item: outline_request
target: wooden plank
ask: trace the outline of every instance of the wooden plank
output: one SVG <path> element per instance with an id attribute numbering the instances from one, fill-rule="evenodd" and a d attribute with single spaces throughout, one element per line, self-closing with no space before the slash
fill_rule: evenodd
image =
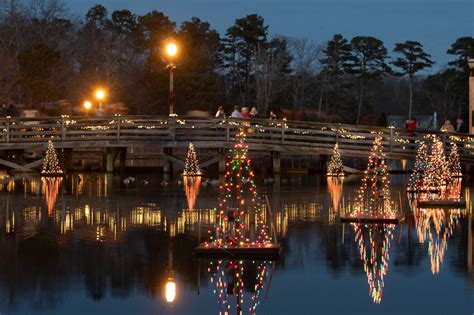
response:
<path id="1" fill-rule="evenodd" d="M 25 172 L 33 172 L 35 171 L 31 169 L 24 166 L 19 165 L 15 163 L 2 159 L 0 159 L 0 164 L 16 170 L 19 170 Z"/>

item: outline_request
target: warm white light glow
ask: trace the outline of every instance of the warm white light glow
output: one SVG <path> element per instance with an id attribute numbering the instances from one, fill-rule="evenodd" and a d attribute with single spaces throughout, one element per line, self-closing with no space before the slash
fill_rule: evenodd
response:
<path id="1" fill-rule="evenodd" d="M 105 91 L 103 90 L 97 90 L 95 96 L 96 94 L 96 98 L 99 100 L 103 100 L 105 97 Z"/>
<path id="2" fill-rule="evenodd" d="M 178 49 L 176 45 L 177 44 L 172 43 L 169 43 L 166 47 L 167 54 L 172 57 L 174 57 L 177 53 Z"/>
<path id="3" fill-rule="evenodd" d="M 84 104 L 84 108 L 87 110 L 91 109 L 92 105 L 93 104 L 89 101 L 85 101 Z"/>
<path id="4" fill-rule="evenodd" d="M 165 298 L 168 303 L 173 303 L 176 297 L 176 283 L 171 279 L 169 279 L 165 287 Z"/>

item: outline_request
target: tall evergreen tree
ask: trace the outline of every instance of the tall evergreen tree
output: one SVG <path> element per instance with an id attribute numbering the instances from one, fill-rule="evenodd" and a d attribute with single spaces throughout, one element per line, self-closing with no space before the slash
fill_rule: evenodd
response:
<path id="1" fill-rule="evenodd" d="M 395 74 L 400 75 L 408 75 L 409 95 L 409 104 L 408 117 L 411 118 L 412 116 L 413 100 L 413 83 L 414 77 L 416 73 L 427 68 L 431 68 L 434 63 L 430 55 L 423 50 L 422 44 L 416 41 L 412 41 L 408 40 L 403 43 L 396 43 L 394 50 L 394 52 L 401 54 L 402 56 L 393 61 L 392 64 L 397 67 L 402 71 Z"/>
<path id="2" fill-rule="evenodd" d="M 391 70 L 386 63 L 387 55 L 387 50 L 381 40 L 370 36 L 356 36 L 351 41 L 351 45 L 353 56 L 349 65 L 349 71 L 354 74 L 355 74 L 359 82 L 359 89 L 358 106 L 356 120 L 356 124 L 359 124 L 360 120 L 361 112 L 364 101 L 366 86 L 369 81 L 372 80 L 378 79 Z"/>

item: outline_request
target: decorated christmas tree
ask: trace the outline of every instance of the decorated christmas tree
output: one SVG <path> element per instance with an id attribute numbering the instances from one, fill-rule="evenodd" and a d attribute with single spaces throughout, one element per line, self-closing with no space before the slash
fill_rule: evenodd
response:
<path id="1" fill-rule="evenodd" d="M 184 170 L 183 175 L 190 176 L 198 176 L 202 174 L 199 166 L 195 149 L 193 144 L 189 143 L 186 161 L 185 162 L 185 166 Z"/>
<path id="2" fill-rule="evenodd" d="M 381 302 L 385 276 L 387 275 L 389 263 L 389 252 L 391 240 L 393 239 L 393 233 L 395 226 L 392 224 L 365 224 L 353 223 L 356 242 L 358 243 L 360 258 L 363 264 L 366 274 L 369 286 L 369 292 L 373 301 L 378 304 Z"/>
<path id="3" fill-rule="evenodd" d="M 417 152 L 416 159 L 413 172 L 410 177 L 408 185 L 408 189 L 412 191 L 420 191 L 423 186 L 423 179 L 426 168 L 428 164 L 428 150 L 425 140 L 419 143 Z"/>
<path id="4" fill-rule="evenodd" d="M 369 158 L 367 168 L 361 181 L 361 185 L 358 191 L 354 208 L 355 214 L 372 216 L 376 216 L 394 213 L 390 195 L 390 183 L 388 177 L 388 170 L 383 151 L 382 138 L 380 137 L 376 137 Z"/>
<path id="5" fill-rule="evenodd" d="M 333 153 L 327 167 L 327 176 L 344 176 L 344 170 L 339 149 L 338 144 L 336 143 L 333 149 Z"/>
<path id="6" fill-rule="evenodd" d="M 451 151 L 449 155 L 448 162 L 448 166 L 450 173 L 452 177 L 461 177 L 462 175 L 459 154 L 457 145 L 455 143 L 451 143 Z"/>
<path id="7" fill-rule="evenodd" d="M 226 157 L 226 169 L 223 182 L 220 186 L 220 193 L 215 235 L 211 236 L 211 240 L 214 245 L 223 246 L 237 246 L 243 243 L 250 242 L 257 245 L 261 245 L 270 243 L 270 239 L 267 233 L 264 211 L 260 204 L 254 179 L 254 173 L 251 167 L 251 161 L 248 155 L 248 145 L 245 144 L 245 134 L 242 129 L 236 137 L 236 141 L 233 148 L 228 150 Z M 249 227 L 245 225 L 245 220 L 251 214 L 255 219 L 256 230 L 254 231 L 255 239 L 250 239 L 247 237 L 249 233 Z"/>
<path id="8" fill-rule="evenodd" d="M 57 156 L 52 140 L 49 140 L 47 149 L 46 154 L 44 158 L 43 165 L 42 174 L 48 175 L 48 174 L 52 175 L 53 174 L 60 174 L 63 172 L 60 166 L 59 167 L 59 162 Z"/>
<path id="9" fill-rule="evenodd" d="M 449 170 L 448 163 L 445 156 L 443 143 L 434 135 L 432 142 L 431 151 L 428 157 L 428 162 L 424 173 L 423 180 L 423 190 L 435 193 L 440 195 L 438 196 L 443 196 L 445 191 L 446 191 L 446 187 L 450 180 L 450 175 Z M 425 197 L 431 198 L 435 195 L 429 194 Z"/>

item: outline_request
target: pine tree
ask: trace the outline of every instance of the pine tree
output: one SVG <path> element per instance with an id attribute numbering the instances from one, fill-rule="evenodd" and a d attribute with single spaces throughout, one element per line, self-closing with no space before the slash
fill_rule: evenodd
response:
<path id="1" fill-rule="evenodd" d="M 332 155 L 327 168 L 327 176 L 344 176 L 344 170 L 339 149 L 338 144 L 336 143 L 333 149 L 333 155 Z"/>
<path id="2" fill-rule="evenodd" d="M 462 174 L 459 156 L 457 145 L 455 143 L 451 143 L 451 151 L 448 160 L 448 165 L 450 173 L 452 177 L 458 177 L 462 176 Z"/>
<path id="3" fill-rule="evenodd" d="M 57 156 L 52 140 L 49 140 L 46 155 L 44 158 L 43 165 L 42 174 L 59 174 L 64 173 L 59 165 L 59 162 Z"/>
<path id="4" fill-rule="evenodd" d="M 355 207 L 356 213 L 367 215 L 380 215 L 394 212 L 393 211 L 390 195 L 390 183 L 388 177 L 388 170 L 383 151 L 382 138 L 378 136 L 375 140 L 370 154 L 367 168 L 361 181 L 361 185 L 359 189 Z"/>
<path id="5" fill-rule="evenodd" d="M 414 169 L 412 174 L 410 177 L 408 185 L 408 189 L 413 191 L 417 191 L 422 189 L 423 183 L 423 179 L 424 175 L 428 162 L 428 149 L 426 143 L 423 141 L 419 143 Z"/>
<path id="6" fill-rule="evenodd" d="M 197 176 L 202 174 L 199 166 L 195 149 L 193 144 L 189 143 L 186 161 L 185 162 L 185 168 L 183 174 L 183 175 L 190 176 Z"/>

